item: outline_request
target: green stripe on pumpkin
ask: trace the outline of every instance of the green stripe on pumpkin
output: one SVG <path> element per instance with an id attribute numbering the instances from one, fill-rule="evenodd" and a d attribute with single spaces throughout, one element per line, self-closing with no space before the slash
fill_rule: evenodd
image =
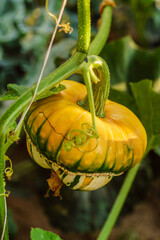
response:
<path id="1" fill-rule="evenodd" d="M 81 176 L 79 176 L 77 175 L 71 183 L 69 187 L 72 188 L 77 185 L 79 181 Z"/>
<path id="2" fill-rule="evenodd" d="M 103 163 L 99 169 L 100 172 L 107 172 L 108 171 L 109 173 L 109 169 L 107 164 L 106 166 L 106 162 L 109 150 L 109 142 L 107 148 L 105 158 L 103 162 Z"/>

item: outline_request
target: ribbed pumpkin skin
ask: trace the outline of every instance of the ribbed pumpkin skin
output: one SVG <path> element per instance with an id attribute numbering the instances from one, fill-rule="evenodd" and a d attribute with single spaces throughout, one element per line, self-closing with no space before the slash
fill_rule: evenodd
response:
<path id="1" fill-rule="evenodd" d="M 59 165 L 54 162 L 49 162 L 48 160 L 44 155 L 40 154 L 36 147 L 37 146 L 34 146 L 27 134 L 27 147 L 31 157 L 42 167 L 46 168 L 50 168 L 54 170 L 54 171 L 65 185 L 74 190 L 79 190 L 90 191 L 95 190 L 107 184 L 112 178 L 112 174 L 108 173 L 92 173 L 88 174 L 84 173 L 79 173 L 69 171 L 65 169 Z"/>
<path id="2" fill-rule="evenodd" d="M 38 101 L 34 103 L 29 111 L 25 120 L 25 129 L 29 138 L 28 149 L 31 156 L 42 166 L 48 168 L 47 164 L 43 164 L 33 156 L 31 144 L 32 145 L 36 146 L 38 152 L 44 156 L 47 159 L 57 164 L 67 170 L 72 172 L 89 173 L 111 173 L 118 174 L 132 167 L 141 160 L 147 145 L 147 137 L 143 126 L 136 116 L 127 108 L 117 103 L 107 100 L 105 108 L 106 116 L 105 118 L 96 117 L 97 130 L 99 135 L 97 148 L 96 146 L 97 142 L 96 138 L 91 138 L 87 144 L 81 147 L 82 152 L 77 148 L 72 147 L 70 151 L 66 151 L 63 144 L 67 139 L 69 133 L 75 129 L 82 129 L 82 124 L 87 123 L 92 124 L 90 113 L 79 106 L 76 102 L 83 100 L 86 95 L 86 87 L 79 83 L 65 80 L 61 83 L 66 86 L 66 89 L 58 94 L 52 96 Z"/>

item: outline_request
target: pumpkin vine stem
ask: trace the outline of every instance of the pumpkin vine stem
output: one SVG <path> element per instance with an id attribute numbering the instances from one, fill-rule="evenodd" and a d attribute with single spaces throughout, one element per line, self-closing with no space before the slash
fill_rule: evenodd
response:
<path id="1" fill-rule="evenodd" d="M 7 208 L 6 205 L 6 197 L 5 184 L 5 180 L 3 175 L 5 166 L 5 159 L 4 161 L 0 161 L 0 209 L 0 235 L 1 239 L 8 240 L 8 228 L 6 222 L 7 222 L 6 215 Z M 0 160 L 3 159 L 4 159 L 5 151 L 4 153 L 5 136 L 4 134 L 1 134 L 0 139 Z"/>
<path id="2" fill-rule="evenodd" d="M 105 108 L 106 100 L 108 99 L 110 86 L 110 75 L 108 66 L 104 60 L 101 57 L 92 55 L 88 57 L 88 62 L 83 62 L 81 70 L 83 74 L 85 83 L 87 88 L 87 93 L 88 93 L 84 100 L 80 101 L 78 104 L 85 109 L 91 112 L 92 115 L 91 107 L 92 105 L 91 98 L 92 100 L 92 93 L 93 95 L 93 102 L 96 116 L 101 117 L 101 118 L 105 117 Z M 92 79 L 92 83 L 88 83 L 89 80 L 91 82 Z M 84 69 L 89 69 L 87 73 L 87 70 Z M 91 84 L 87 86 L 87 84 Z M 93 118 L 95 117 L 94 115 Z"/>
<path id="3" fill-rule="evenodd" d="M 77 0 L 78 19 L 78 36 L 77 51 L 80 52 L 87 54 L 88 52 L 89 47 L 90 43 L 91 29 L 90 10 L 90 0 Z"/>
<path id="4" fill-rule="evenodd" d="M 96 131 L 97 131 L 96 126 L 96 115 L 95 111 L 94 100 L 92 88 L 91 79 L 87 64 L 84 64 L 84 65 L 81 70 L 82 70 L 82 72 L 84 79 L 87 90 L 87 95 L 88 103 L 92 118 L 92 123 L 95 130 Z"/>
<path id="5" fill-rule="evenodd" d="M 113 7 L 110 5 L 106 5 L 103 10 L 102 15 L 100 20 L 100 24 L 98 32 L 93 40 L 90 45 L 88 54 L 90 55 L 95 54 L 93 55 L 98 55 L 101 51 L 106 43 L 106 41 L 109 35 L 111 25 L 112 15 Z"/>

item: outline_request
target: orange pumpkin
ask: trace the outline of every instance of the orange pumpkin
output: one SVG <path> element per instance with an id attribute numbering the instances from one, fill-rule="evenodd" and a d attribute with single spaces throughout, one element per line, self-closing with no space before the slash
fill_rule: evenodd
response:
<path id="1" fill-rule="evenodd" d="M 118 175 L 137 164 L 142 158 L 146 148 L 147 142 L 147 138 L 145 130 L 138 118 L 127 108 L 110 100 L 106 100 L 105 111 L 106 116 L 104 118 L 96 117 L 96 124 L 99 138 L 89 137 L 92 130 L 92 124 L 91 113 L 79 106 L 78 102 L 84 99 L 87 93 L 85 85 L 73 81 L 65 80 L 61 83 L 66 86 L 66 89 L 57 94 L 41 100 L 36 101 L 32 106 L 27 115 L 25 121 L 25 128 L 27 135 L 27 145 L 30 155 L 41 167 L 53 169 L 64 183 L 72 189 L 79 190 L 93 190 L 101 187 L 109 182 L 113 176 Z"/>

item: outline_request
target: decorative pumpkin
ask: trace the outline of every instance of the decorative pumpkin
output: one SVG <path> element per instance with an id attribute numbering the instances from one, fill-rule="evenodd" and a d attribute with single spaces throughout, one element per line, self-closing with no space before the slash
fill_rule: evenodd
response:
<path id="1" fill-rule="evenodd" d="M 85 85 L 73 81 L 65 80 L 61 83 L 66 86 L 66 89 L 57 94 L 35 102 L 29 111 L 25 120 L 25 130 L 27 134 L 27 147 L 30 155 L 38 164 L 44 168 L 52 168 L 65 185 L 74 190 L 84 190 L 88 191 L 97 189 L 103 186 L 109 182 L 113 176 L 121 174 L 128 169 L 132 167 L 140 161 L 146 149 L 147 139 L 145 130 L 138 118 L 127 108 L 117 103 L 107 100 L 105 107 L 105 112 L 106 116 L 104 118 L 96 117 L 96 124 L 99 137 L 95 138 L 92 124 L 91 113 L 79 106 L 78 102 L 84 99 L 87 93 Z"/>

